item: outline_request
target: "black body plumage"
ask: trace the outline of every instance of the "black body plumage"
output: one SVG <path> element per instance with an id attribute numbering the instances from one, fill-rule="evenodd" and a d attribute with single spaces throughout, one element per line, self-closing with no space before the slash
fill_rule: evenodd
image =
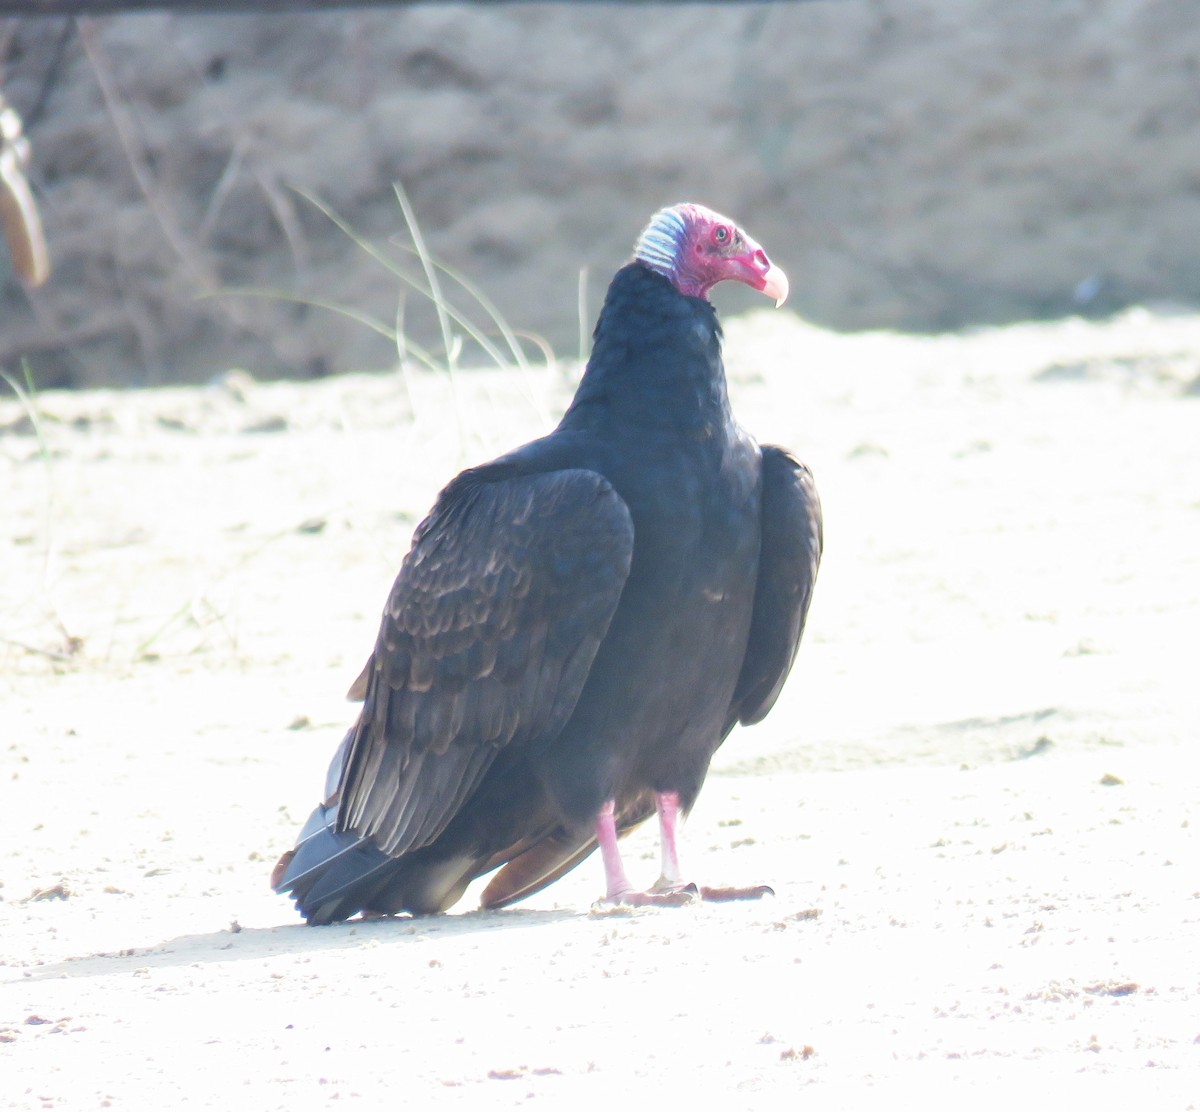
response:
<path id="1" fill-rule="evenodd" d="M 654 813 L 654 792 L 677 791 L 685 811 L 696 799 L 713 754 L 736 723 L 761 720 L 778 696 L 803 630 L 821 551 L 821 514 L 809 471 L 779 448 L 759 448 L 731 417 L 720 353 L 721 331 L 710 303 L 678 293 L 671 282 L 635 261 L 614 276 L 595 332 L 592 356 L 570 408 L 552 433 L 454 479 L 418 529 L 386 606 L 376 647 L 364 673 L 364 708 L 333 760 L 325 797 L 273 879 L 312 924 L 341 920 L 359 911 L 430 913 L 448 909 L 473 879 L 504 864 L 484 894 L 485 906 L 502 906 L 535 892 L 577 864 L 596 847 L 592 821 L 605 800 L 615 800 L 618 827 L 627 830 Z"/>

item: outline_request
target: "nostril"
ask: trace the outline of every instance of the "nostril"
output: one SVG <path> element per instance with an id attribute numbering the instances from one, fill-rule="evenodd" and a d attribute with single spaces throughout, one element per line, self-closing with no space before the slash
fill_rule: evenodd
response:
<path id="1" fill-rule="evenodd" d="M 764 272 L 770 269 L 771 265 L 770 261 L 766 255 L 764 250 L 760 248 L 754 253 L 754 261 L 757 266 L 761 268 Z"/>

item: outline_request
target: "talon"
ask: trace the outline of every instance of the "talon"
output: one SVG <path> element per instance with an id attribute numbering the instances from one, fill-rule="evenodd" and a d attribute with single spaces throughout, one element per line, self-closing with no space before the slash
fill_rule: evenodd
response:
<path id="1" fill-rule="evenodd" d="M 687 896 L 689 900 L 700 900 L 702 896 L 701 889 L 694 883 L 671 883 L 661 878 L 650 888 L 649 893 L 666 895 L 675 894 Z"/>
<path id="2" fill-rule="evenodd" d="M 766 884 L 748 887 L 704 887 L 700 889 L 701 899 L 707 902 L 727 902 L 741 900 L 756 900 L 768 896 L 775 896 L 774 890 Z"/>

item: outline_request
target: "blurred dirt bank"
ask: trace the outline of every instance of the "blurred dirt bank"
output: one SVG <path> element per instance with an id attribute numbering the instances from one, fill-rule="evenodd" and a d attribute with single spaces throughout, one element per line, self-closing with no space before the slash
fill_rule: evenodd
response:
<path id="1" fill-rule="evenodd" d="M 41 386 L 203 381 L 230 367 L 300 378 L 390 366 L 394 352 L 373 332 L 304 305 L 205 295 L 228 288 L 282 291 L 339 304 L 394 324 L 399 285 L 293 190 L 313 191 L 378 246 L 407 236 L 388 183 L 404 182 L 435 256 L 478 282 L 514 325 L 546 335 L 562 354 L 576 352 L 578 270 L 590 269 L 587 321 L 645 217 L 664 202 L 700 200 L 742 221 L 793 277 L 793 304 L 806 318 L 837 327 L 943 328 L 1079 312 L 1104 314 L 1131 302 L 1200 300 L 1200 176 L 1200 24 L 1191 5 L 1170 0 L 1099 0 L 1089 3 L 834 0 L 792 5 L 436 5 L 279 17 L 137 15 L 95 21 L 68 35 L 55 19 L 17 23 L 3 65 L 5 94 L 25 116 L 56 274 L 30 301 L 12 278 L 0 284 L 0 366 L 28 357 Z M 435 334 L 428 308 L 409 296 L 405 321 L 418 339 Z"/>

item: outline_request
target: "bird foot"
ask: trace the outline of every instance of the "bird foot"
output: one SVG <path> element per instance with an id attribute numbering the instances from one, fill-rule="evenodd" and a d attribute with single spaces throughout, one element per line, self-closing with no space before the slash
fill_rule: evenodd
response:
<path id="1" fill-rule="evenodd" d="M 726 902 L 761 899 L 776 894 L 770 886 L 762 885 L 739 887 L 702 887 L 692 883 L 668 885 L 659 883 L 644 892 L 630 889 L 607 895 L 593 904 L 591 910 L 595 913 L 608 913 L 626 911 L 641 907 L 681 907 L 703 902 Z"/>
<path id="2" fill-rule="evenodd" d="M 604 912 L 641 907 L 681 907 L 701 902 L 701 892 L 694 883 L 667 888 L 655 887 L 647 891 L 627 890 L 607 895 L 592 905 L 592 912 Z"/>

